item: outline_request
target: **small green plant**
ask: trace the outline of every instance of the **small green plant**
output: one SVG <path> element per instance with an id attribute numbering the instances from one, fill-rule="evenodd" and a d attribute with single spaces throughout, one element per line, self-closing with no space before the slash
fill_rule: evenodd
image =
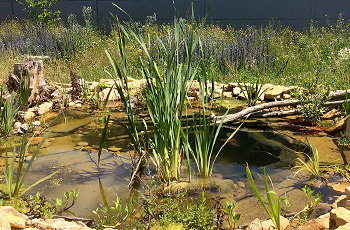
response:
<path id="1" fill-rule="evenodd" d="M 344 133 L 342 132 L 340 133 L 341 135 L 340 139 L 339 137 L 337 141 L 338 145 L 345 147 L 350 147 L 350 133 Z"/>
<path id="2" fill-rule="evenodd" d="M 17 100 L 15 99 L 15 95 L 10 95 L 12 96 L 8 97 L 4 104 L 2 109 L 0 112 L 0 130 L 2 134 L 2 135 L 7 136 L 10 132 L 12 130 L 13 124 L 18 114 L 19 108 Z"/>
<path id="3" fill-rule="evenodd" d="M 252 106 L 256 105 L 257 102 L 264 92 L 263 88 L 263 84 L 260 84 L 260 80 L 258 79 L 254 84 L 248 83 L 243 83 L 243 86 L 241 83 L 237 85 L 240 87 L 240 88 L 245 97 L 246 97 L 248 106 Z"/>
<path id="4" fill-rule="evenodd" d="M 8 161 L 9 157 L 6 147 L 5 154 L 5 179 L 10 200 L 13 196 L 16 199 L 26 193 L 27 191 L 41 182 L 51 177 L 54 173 L 42 179 L 31 185 L 22 191 L 22 186 L 29 171 L 41 147 L 47 138 L 49 134 L 48 132 L 46 135 L 37 147 L 27 165 L 25 165 L 25 157 L 27 154 L 30 143 L 34 136 L 26 143 L 25 135 L 22 139 L 22 142 L 20 147 L 18 161 L 17 169 L 15 171 L 16 147 L 13 148 L 12 160 L 10 164 Z M 13 187 L 14 184 L 14 189 Z"/>
<path id="5" fill-rule="evenodd" d="M 73 207 L 77 199 L 79 193 L 78 193 L 76 188 L 73 189 L 73 190 L 64 193 L 64 196 L 66 200 L 67 201 L 63 201 L 63 200 L 59 198 L 53 199 L 53 200 L 55 204 L 55 214 L 59 215 L 63 213 L 68 211 L 71 207 Z M 69 203 L 70 196 L 71 198 L 72 196 L 71 203 Z"/>
<path id="6" fill-rule="evenodd" d="M 266 195 L 268 202 L 270 210 L 267 207 L 258 190 L 255 184 L 250 170 L 247 163 L 246 170 L 247 176 L 254 193 L 258 199 L 265 211 L 269 216 L 276 228 L 279 230 L 281 229 L 280 222 L 281 206 L 281 202 L 282 200 L 275 191 L 269 189 L 268 182 L 265 169 L 264 170 L 264 175 L 265 185 Z M 273 185 L 271 181 L 272 186 L 273 188 Z"/>
<path id="7" fill-rule="evenodd" d="M 18 89 L 17 96 L 18 94 L 19 106 L 22 111 L 23 111 L 27 110 L 29 101 L 30 91 L 30 87 L 29 77 L 23 79 L 21 73 L 20 85 Z"/>
<path id="8" fill-rule="evenodd" d="M 15 0 L 25 7 L 24 9 L 29 15 L 32 20 L 38 21 L 38 22 L 46 25 L 49 24 L 53 24 L 58 21 L 61 20 L 60 15 L 61 11 L 57 10 L 53 11 L 52 7 L 53 8 L 57 2 L 57 0 Z"/>
<path id="9" fill-rule="evenodd" d="M 117 193 L 116 195 L 116 199 L 114 202 L 113 200 L 114 206 L 109 207 L 108 205 L 103 207 L 99 207 L 94 210 L 93 213 L 97 215 L 98 218 L 97 229 L 102 229 L 106 227 L 110 227 L 114 228 L 119 226 L 127 226 L 126 222 L 125 224 L 127 218 L 132 216 L 136 213 L 134 201 L 132 198 L 123 206 L 122 201 L 122 199 L 118 197 Z"/>
<path id="10" fill-rule="evenodd" d="M 328 98 L 330 90 L 325 88 L 324 86 L 320 86 L 315 83 L 314 83 L 304 90 L 298 92 L 293 94 L 300 100 L 300 103 L 299 108 L 303 117 L 303 120 L 310 123 L 314 125 L 318 122 L 325 109 L 324 103 L 328 100 Z"/>
<path id="11" fill-rule="evenodd" d="M 305 206 L 304 209 L 297 213 L 296 215 L 300 223 L 306 222 L 311 213 L 316 207 L 321 200 L 322 197 L 321 192 L 319 192 L 315 195 L 317 196 L 313 196 L 314 190 L 312 190 L 309 186 L 305 185 L 301 190 L 303 191 L 306 198 Z"/>
<path id="12" fill-rule="evenodd" d="M 236 204 L 235 201 L 233 201 L 230 203 L 228 202 L 226 203 L 225 212 L 229 219 L 230 230 L 231 229 L 235 229 L 235 226 L 236 224 L 239 220 L 241 215 L 233 211 L 235 207 Z"/>
<path id="13" fill-rule="evenodd" d="M 308 161 L 303 161 L 302 159 L 298 158 L 297 159 L 301 165 L 298 165 L 293 168 L 298 170 L 293 174 L 296 175 L 302 171 L 309 172 L 312 176 L 314 178 L 320 177 L 322 173 L 322 169 L 320 166 L 318 150 L 315 148 L 310 144 L 310 146 L 312 150 L 312 158 L 307 154 L 305 152 L 306 158 L 307 156 Z"/>

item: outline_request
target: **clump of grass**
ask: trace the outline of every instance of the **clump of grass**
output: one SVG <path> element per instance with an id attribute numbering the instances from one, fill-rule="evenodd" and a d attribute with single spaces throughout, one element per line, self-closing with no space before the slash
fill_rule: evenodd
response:
<path id="1" fill-rule="evenodd" d="M 321 177 L 323 171 L 321 166 L 320 168 L 320 166 L 318 150 L 310 144 L 312 151 L 312 158 L 310 155 L 306 154 L 305 154 L 307 157 L 307 161 L 303 161 L 302 159 L 298 158 L 297 159 L 301 165 L 298 165 L 293 168 L 297 170 L 294 174 L 295 175 L 296 175 L 303 171 L 306 172 L 308 172 L 314 178 L 315 178 Z"/>
<path id="2" fill-rule="evenodd" d="M 3 105 L 3 106 L 0 112 L 0 130 L 2 135 L 7 136 L 10 132 L 12 130 L 13 124 L 15 120 L 17 117 L 19 109 L 18 102 L 19 101 L 15 99 L 15 95 L 13 93 L 10 97 L 9 96 Z"/>

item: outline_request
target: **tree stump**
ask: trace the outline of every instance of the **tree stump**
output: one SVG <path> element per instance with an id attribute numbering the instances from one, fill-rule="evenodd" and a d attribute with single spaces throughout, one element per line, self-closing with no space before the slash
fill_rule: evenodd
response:
<path id="1" fill-rule="evenodd" d="M 9 92 L 14 92 L 12 91 L 18 92 L 18 89 L 29 80 L 29 87 L 30 91 L 29 104 L 32 105 L 36 104 L 37 100 L 37 95 L 39 95 L 39 89 L 47 84 L 44 78 L 43 67 L 43 63 L 41 59 L 36 61 L 30 61 L 19 63 L 15 63 L 14 68 L 13 74 L 10 74 L 6 83 L 8 88 Z"/>

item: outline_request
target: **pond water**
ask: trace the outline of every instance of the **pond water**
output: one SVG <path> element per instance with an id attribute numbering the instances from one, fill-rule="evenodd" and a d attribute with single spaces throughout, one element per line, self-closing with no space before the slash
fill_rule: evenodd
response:
<path id="1" fill-rule="evenodd" d="M 83 112 L 71 112 L 58 115 L 53 114 L 52 118 L 47 120 L 47 124 L 52 128 L 48 142 L 40 152 L 40 156 L 36 159 L 28 176 L 26 182 L 29 185 L 53 172 L 57 172 L 54 176 L 34 188 L 32 192 L 39 192 L 45 196 L 54 198 L 58 197 L 63 198 L 63 192 L 77 188 L 79 193 L 77 203 L 71 210 L 74 215 L 89 218 L 97 217 L 92 213 L 99 205 L 109 203 L 111 206 L 116 193 L 125 200 L 131 197 L 138 200 L 140 185 L 136 184 L 133 188 L 128 188 L 129 180 L 131 175 L 132 153 L 129 152 L 130 148 L 128 138 L 124 129 L 121 125 L 123 114 L 118 112 L 112 112 L 111 133 L 107 139 L 107 145 L 102 154 L 99 171 L 97 164 L 97 152 L 99 140 L 98 135 L 103 127 L 99 119 L 99 115 Z M 274 183 L 276 191 L 280 194 L 288 192 L 293 207 L 287 209 L 288 212 L 299 211 L 304 207 L 305 199 L 300 189 L 307 182 L 307 178 L 294 178 L 291 168 L 296 157 L 305 157 L 301 152 L 308 151 L 308 147 L 294 138 L 279 134 L 269 129 L 251 126 L 248 128 L 242 128 L 224 148 L 215 163 L 212 178 L 205 181 L 196 178 L 190 186 L 194 187 L 198 184 L 211 183 L 212 185 L 208 197 L 223 197 L 222 202 L 237 200 L 236 213 L 243 213 L 239 224 L 247 223 L 258 217 L 262 219 L 267 217 L 254 196 L 246 176 L 245 166 L 248 162 L 259 189 L 263 190 L 263 179 L 264 167 Z M 234 127 L 224 127 L 218 138 L 217 149 L 221 146 L 234 131 Z M 321 190 L 324 195 L 336 193 L 323 183 L 315 185 L 316 190 Z M 331 198 L 324 198 L 323 202 L 332 203 Z M 182 171 L 187 171 L 183 167 Z M 186 175 L 182 178 L 186 180 Z"/>

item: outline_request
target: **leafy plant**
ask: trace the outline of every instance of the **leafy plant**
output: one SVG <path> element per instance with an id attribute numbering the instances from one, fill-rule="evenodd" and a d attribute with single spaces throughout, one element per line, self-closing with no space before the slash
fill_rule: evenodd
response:
<path id="1" fill-rule="evenodd" d="M 345 133 L 342 132 L 340 133 L 341 135 L 340 139 L 339 137 L 337 141 L 338 145 L 345 147 L 350 147 L 350 134 L 345 132 Z"/>
<path id="2" fill-rule="evenodd" d="M 13 126 L 13 124 L 18 114 L 19 109 L 18 102 L 15 98 L 15 95 L 13 94 L 9 97 L 8 97 L 4 104 L 2 109 L 0 112 L 0 130 L 3 135 L 6 136 L 9 134 Z"/>
<path id="3" fill-rule="evenodd" d="M 270 210 L 267 207 L 258 190 L 255 184 L 250 170 L 247 163 L 246 170 L 247 176 L 254 193 L 258 199 L 265 211 L 267 213 L 277 229 L 280 230 L 281 228 L 280 224 L 281 204 L 282 199 L 281 199 L 275 191 L 269 189 L 266 173 L 265 169 L 264 168 L 264 172 L 265 190 Z M 273 185 L 271 181 L 272 186 L 273 188 Z"/>
<path id="4" fill-rule="evenodd" d="M 59 16 L 61 12 L 61 11 L 58 10 L 54 11 L 52 9 L 55 5 L 57 2 L 57 0 L 15 0 L 25 7 L 24 9 L 29 15 L 32 20 L 35 20 L 43 24 L 53 24 L 57 21 L 62 20 Z"/>
<path id="5" fill-rule="evenodd" d="M 34 195 L 30 195 L 26 197 L 23 197 L 23 199 L 26 203 L 26 207 L 28 210 L 26 211 L 26 215 L 32 218 L 52 218 L 54 213 L 55 213 L 55 208 L 46 200 L 44 196 L 42 196 L 39 192 Z"/>
<path id="6" fill-rule="evenodd" d="M 30 84 L 29 77 L 23 79 L 21 74 L 20 84 L 18 90 L 19 105 L 20 109 L 25 110 L 23 111 L 27 110 L 29 101 L 30 91 Z"/>
<path id="7" fill-rule="evenodd" d="M 117 194 L 116 193 L 117 198 L 114 202 L 113 200 L 114 206 L 108 207 L 110 206 L 106 206 L 99 208 L 99 207 L 94 210 L 93 213 L 97 215 L 98 219 L 97 229 L 108 227 L 112 227 L 113 228 L 123 225 L 124 226 L 127 218 L 135 214 L 136 211 L 135 208 L 134 200 L 131 198 L 129 202 L 127 202 L 123 207 L 122 203 L 122 199 L 117 196 Z"/>
<path id="8" fill-rule="evenodd" d="M 46 135 L 37 147 L 28 163 L 25 168 L 25 157 L 27 154 L 28 148 L 34 136 L 27 142 L 25 141 L 25 137 L 22 138 L 22 142 L 20 147 L 18 161 L 17 169 L 15 170 L 16 147 L 13 148 L 13 152 L 12 159 L 11 163 L 7 162 L 9 157 L 6 147 L 5 156 L 5 179 L 7 186 L 7 188 L 10 199 L 13 197 L 17 199 L 19 197 L 26 193 L 27 191 L 41 182 L 51 177 L 54 173 L 40 180 L 26 188 L 23 192 L 22 190 L 21 192 L 22 186 L 29 171 L 41 147 L 47 138 L 49 134 L 48 132 Z M 14 183 L 14 188 L 12 187 Z"/>
<path id="9" fill-rule="evenodd" d="M 73 207 L 77 199 L 79 193 L 78 193 L 76 188 L 75 188 L 69 192 L 65 192 L 64 195 L 66 201 L 61 200 L 63 199 L 57 198 L 53 200 L 55 204 L 55 208 L 54 209 L 56 214 L 60 215 L 61 214 L 68 211 L 71 207 Z M 72 197 L 70 205 L 69 202 L 68 203 L 70 197 Z"/>
<path id="10" fill-rule="evenodd" d="M 225 211 L 226 214 L 229 218 L 230 229 L 235 229 L 235 225 L 239 220 L 241 215 L 236 213 L 236 212 L 233 211 L 235 207 L 236 204 L 235 201 L 230 202 L 232 203 L 227 202 L 226 204 Z"/>
<path id="11" fill-rule="evenodd" d="M 314 190 L 313 190 L 309 187 L 306 184 L 301 190 L 303 191 L 306 198 L 305 206 L 304 209 L 297 213 L 295 216 L 297 216 L 300 222 L 301 218 L 302 220 L 303 218 L 305 223 L 311 213 L 316 207 L 321 200 L 322 197 L 321 192 L 319 192 L 315 195 L 317 196 L 313 196 Z"/>

